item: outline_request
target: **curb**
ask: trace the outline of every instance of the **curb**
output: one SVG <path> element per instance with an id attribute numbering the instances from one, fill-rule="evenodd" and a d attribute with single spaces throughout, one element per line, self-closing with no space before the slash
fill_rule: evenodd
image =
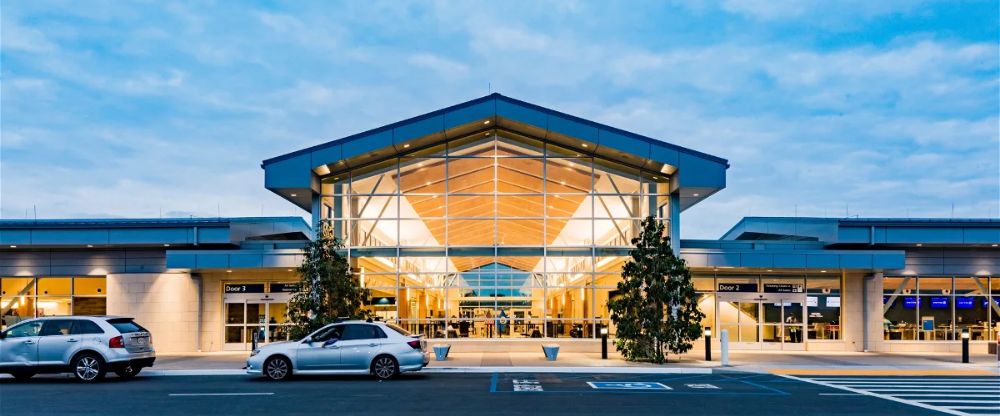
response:
<path id="1" fill-rule="evenodd" d="M 614 374 L 712 374 L 712 368 L 655 368 L 633 367 L 427 367 L 417 373 L 434 374 L 481 374 L 504 373 L 591 373 Z M 192 376 L 224 376 L 247 375 L 246 370 L 226 369 L 180 370 L 147 370 L 140 373 L 140 377 Z"/>

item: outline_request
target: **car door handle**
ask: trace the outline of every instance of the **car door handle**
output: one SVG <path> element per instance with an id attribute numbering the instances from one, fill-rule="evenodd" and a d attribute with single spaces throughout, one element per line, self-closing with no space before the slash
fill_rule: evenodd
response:
<path id="1" fill-rule="evenodd" d="M 76 339 L 68 339 L 67 342 L 78 342 L 78 340 Z"/>
<path id="2" fill-rule="evenodd" d="M 34 344 L 34 341 L 30 340 L 27 340 L 23 343 L 26 344 Z"/>
<path id="3" fill-rule="evenodd" d="M 370 347 L 374 347 L 378 345 L 375 343 L 369 343 L 368 346 Z"/>
<path id="4" fill-rule="evenodd" d="M 330 345 L 323 348 L 334 349 L 339 349 L 340 347 L 341 346 L 334 345 Z"/>

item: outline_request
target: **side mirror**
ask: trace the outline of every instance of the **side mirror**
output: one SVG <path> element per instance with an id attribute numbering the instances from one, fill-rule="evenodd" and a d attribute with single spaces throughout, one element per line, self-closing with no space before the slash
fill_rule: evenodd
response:
<path id="1" fill-rule="evenodd" d="M 339 340 L 336 338 L 331 338 L 331 339 L 326 341 L 323 343 L 323 347 L 326 347 L 334 344 Z"/>
<path id="2" fill-rule="evenodd" d="M 0 331 L 0 340 L 5 339 L 6 337 L 6 331 L 2 331 L 1 333 Z"/>

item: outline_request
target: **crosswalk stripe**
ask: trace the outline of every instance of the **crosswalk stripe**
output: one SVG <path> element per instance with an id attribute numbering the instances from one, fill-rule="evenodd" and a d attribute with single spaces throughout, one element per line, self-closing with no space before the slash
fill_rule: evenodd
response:
<path id="1" fill-rule="evenodd" d="M 920 399 L 915 401 L 926 403 L 936 403 L 940 402 L 949 403 L 982 403 L 989 404 L 1000 405 L 1000 399 L 994 400 L 960 400 L 938 399 L 933 399 L 929 400 L 925 399 Z"/>
<path id="2" fill-rule="evenodd" d="M 873 392 L 848 386 L 838 385 L 834 383 L 816 380 L 813 379 L 782 374 L 776 374 L 782 377 L 811 383 L 852 392 L 905 404 L 949 414 L 961 416 L 965 416 L 967 414 L 957 410 L 953 410 L 949 408 L 937 406 L 916 401 L 901 398 L 890 395 Z"/>

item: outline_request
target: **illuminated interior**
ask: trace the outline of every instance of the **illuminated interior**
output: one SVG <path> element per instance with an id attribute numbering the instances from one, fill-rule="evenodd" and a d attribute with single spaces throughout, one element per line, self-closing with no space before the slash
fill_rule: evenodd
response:
<path id="1" fill-rule="evenodd" d="M 642 218 L 651 215 L 666 222 L 669 218 L 669 177 L 494 128 L 365 166 L 323 177 L 322 216 L 332 233 L 347 245 L 352 264 L 371 296 L 368 307 L 384 319 L 396 321 L 413 331 L 432 337 L 593 337 L 601 325 L 608 325 L 607 300 L 619 279 L 622 263 Z"/>

